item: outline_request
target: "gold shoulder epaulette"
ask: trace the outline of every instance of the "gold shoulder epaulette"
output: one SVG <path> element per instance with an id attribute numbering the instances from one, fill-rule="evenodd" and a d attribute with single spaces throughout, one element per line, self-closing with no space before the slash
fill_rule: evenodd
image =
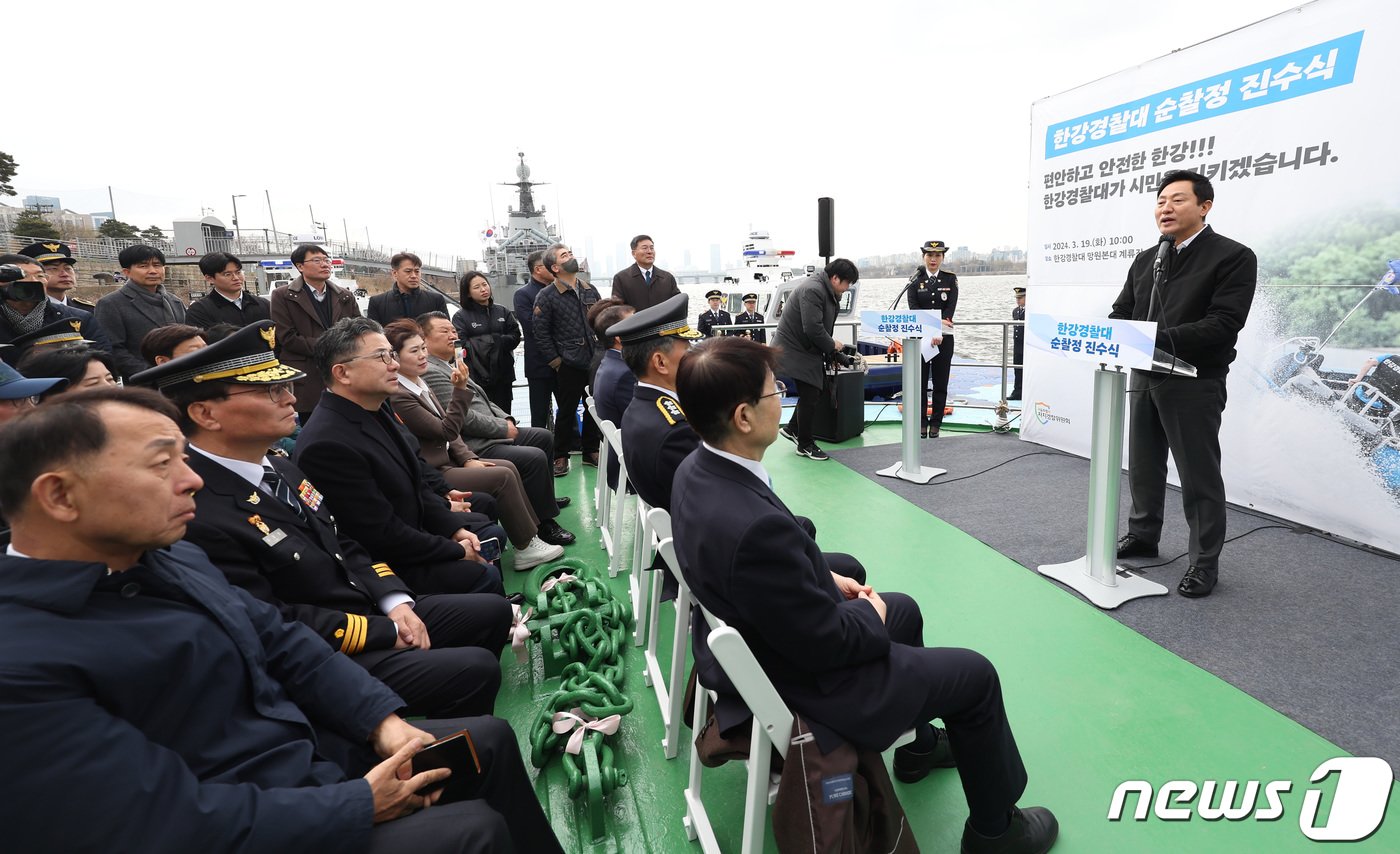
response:
<path id="1" fill-rule="evenodd" d="M 673 398 L 663 395 L 658 398 L 656 404 L 659 409 L 670 425 L 674 426 L 678 422 L 686 420 L 685 413 L 677 401 Z"/>

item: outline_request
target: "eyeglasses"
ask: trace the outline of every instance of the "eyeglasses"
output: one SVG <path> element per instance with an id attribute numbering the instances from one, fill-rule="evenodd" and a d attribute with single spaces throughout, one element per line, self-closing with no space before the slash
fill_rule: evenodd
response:
<path id="1" fill-rule="evenodd" d="M 39 405 L 40 400 L 40 396 L 35 395 L 3 400 L 3 402 L 9 405 L 13 409 L 20 410 Z"/>
<path id="2" fill-rule="evenodd" d="M 354 361 L 368 359 L 377 359 L 387 366 L 398 362 L 397 355 L 391 350 L 377 350 L 370 353 L 355 356 L 344 360 L 337 364 L 346 364 Z"/>
<path id="3" fill-rule="evenodd" d="M 325 265 L 330 266 L 332 263 L 328 257 L 320 256 L 322 257 L 314 257 L 305 259 L 302 263 L 307 264 Z"/>
<path id="4" fill-rule="evenodd" d="M 279 403 L 281 398 L 294 396 L 294 384 L 289 382 L 262 385 L 255 388 L 228 393 L 225 397 L 229 397 L 260 392 L 265 392 L 272 403 Z"/>
<path id="5" fill-rule="evenodd" d="M 220 271 L 216 274 L 232 278 L 240 278 L 243 276 L 243 272 L 240 268 L 236 270 L 226 270 Z"/>
<path id="6" fill-rule="evenodd" d="M 775 381 L 775 391 L 768 394 L 760 395 L 758 399 L 761 400 L 770 396 L 786 396 L 787 388 L 785 384 L 780 381 Z"/>

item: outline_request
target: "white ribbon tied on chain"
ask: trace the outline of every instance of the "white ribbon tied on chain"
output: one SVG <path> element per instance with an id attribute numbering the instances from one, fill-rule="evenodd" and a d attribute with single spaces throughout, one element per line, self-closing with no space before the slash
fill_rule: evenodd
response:
<path id="1" fill-rule="evenodd" d="M 576 708 L 569 712 L 557 712 L 553 714 L 552 727 L 554 733 L 561 735 L 572 731 L 565 748 L 567 754 L 578 755 L 581 751 L 584 738 L 588 731 L 597 731 L 609 736 L 616 733 L 620 724 L 620 715 L 614 714 L 601 719 L 596 719 L 583 713 Z"/>
<path id="2" fill-rule="evenodd" d="M 532 617 L 532 609 L 528 608 L 522 612 L 521 606 L 512 604 L 513 615 L 512 623 L 508 636 L 518 662 L 525 662 L 528 657 L 524 642 L 530 637 L 530 631 L 527 625 L 528 620 Z"/>
<path id="3" fill-rule="evenodd" d="M 548 578 L 540 584 L 540 593 L 547 593 L 555 587 L 566 582 L 578 581 L 577 577 L 571 574 L 566 573 L 561 575 Z"/>

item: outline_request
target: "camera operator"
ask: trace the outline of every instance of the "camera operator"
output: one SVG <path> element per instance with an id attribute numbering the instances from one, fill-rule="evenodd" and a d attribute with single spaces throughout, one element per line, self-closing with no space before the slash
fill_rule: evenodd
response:
<path id="1" fill-rule="evenodd" d="M 90 313 L 56 303 L 49 299 L 44 288 L 46 275 L 43 266 L 35 258 L 18 254 L 0 254 L 0 343 L 8 343 L 19 337 L 64 319 L 78 320 L 80 334 L 101 349 L 110 350 L 110 346 Z"/>

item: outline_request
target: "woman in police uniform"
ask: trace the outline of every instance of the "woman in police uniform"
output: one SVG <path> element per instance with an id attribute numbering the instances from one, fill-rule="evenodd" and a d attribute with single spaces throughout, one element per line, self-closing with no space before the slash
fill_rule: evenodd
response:
<path id="1" fill-rule="evenodd" d="M 940 430 L 947 398 L 948 381 L 954 347 L 952 318 L 956 308 L 958 293 L 957 275 L 940 269 L 946 250 L 944 241 L 929 240 L 922 247 L 924 266 L 911 278 L 908 290 L 908 309 L 940 311 L 942 318 L 942 342 L 937 355 L 931 360 L 923 363 L 920 411 L 923 437 L 938 437 Z M 932 396 L 928 390 L 932 379 Z"/>

